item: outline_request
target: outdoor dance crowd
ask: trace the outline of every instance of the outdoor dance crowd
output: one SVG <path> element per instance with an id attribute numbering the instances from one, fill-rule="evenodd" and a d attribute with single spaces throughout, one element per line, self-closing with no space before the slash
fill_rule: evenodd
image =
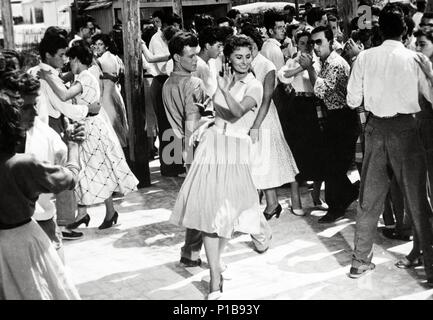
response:
<path id="1" fill-rule="evenodd" d="M 181 250 L 181 266 L 201 266 L 200 253 L 203 244 L 210 270 L 209 301 L 222 298 L 224 279 L 228 279 L 226 266 L 220 257 L 235 231 L 250 234 L 256 251 L 261 254 L 268 250 L 272 236 L 269 220 L 280 216 L 282 208 L 278 201 L 277 188 L 290 184 L 291 199 L 290 212 L 300 218 L 305 215 L 299 188 L 313 180 L 311 194 L 314 206 L 328 211 L 317 223 L 333 223 L 342 218 L 351 203 L 358 199 L 354 247 L 349 277 L 357 279 L 376 267 L 372 262 L 373 244 L 379 219 L 383 213 L 385 237 L 414 242 L 411 252 L 396 263 L 396 267 L 406 269 L 424 265 L 428 285 L 433 286 L 433 240 L 431 196 L 433 188 L 433 43 L 433 13 L 425 12 L 425 1 L 419 0 L 416 13 L 396 2 L 382 7 L 371 7 L 371 21 L 356 17 L 350 23 L 350 34 L 344 35 L 340 29 L 339 18 L 318 7 L 307 6 L 305 15 L 299 22 L 293 18 L 296 14 L 290 5 L 283 12 L 265 11 L 261 26 L 235 10 L 216 20 L 208 15 L 197 15 L 189 28 L 182 29 L 180 18 L 154 11 L 151 23 L 144 22 L 141 45 L 145 72 L 152 80 L 148 93 L 157 123 L 161 174 L 169 176 L 186 175 L 173 209 L 169 222 L 186 228 L 185 243 Z M 40 62 L 30 66 L 22 54 L 9 50 L 0 51 L 0 299 L 80 299 L 79 294 L 64 269 L 62 240 L 80 239 L 84 234 L 73 230 L 91 221 L 86 207 L 105 202 L 106 216 L 99 229 L 107 229 L 116 224 L 119 217 L 113 203 L 113 193 L 125 195 L 137 189 L 138 181 L 130 169 L 125 158 L 128 136 L 127 115 L 120 88 L 123 66 L 119 51 L 110 35 L 99 33 L 92 19 L 78 18 L 75 37 L 68 42 L 69 33 L 57 27 L 49 27 L 39 45 Z M 361 182 L 352 183 L 347 174 L 356 162 Z M 263 213 L 259 210 L 263 195 L 267 204 Z M 325 201 L 321 200 L 320 191 L 324 181 Z"/>

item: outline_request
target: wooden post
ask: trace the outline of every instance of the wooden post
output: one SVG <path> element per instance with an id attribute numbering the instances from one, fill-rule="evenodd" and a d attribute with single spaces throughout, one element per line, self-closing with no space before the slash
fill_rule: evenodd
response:
<path id="1" fill-rule="evenodd" d="M 172 9 L 175 14 L 179 15 L 182 21 L 182 27 L 184 27 L 183 13 L 182 6 L 182 0 L 172 0 Z"/>
<path id="2" fill-rule="evenodd" d="M 295 0 L 296 17 L 296 20 L 300 21 L 299 20 L 299 0 Z"/>
<path id="3" fill-rule="evenodd" d="M 356 0 L 338 0 L 338 5 L 337 7 L 338 13 L 340 17 L 343 21 L 343 29 L 344 29 L 343 33 L 345 37 L 344 41 L 346 41 L 349 36 L 349 29 L 350 21 L 356 16 L 358 7 L 358 1 Z"/>
<path id="4" fill-rule="evenodd" d="M 123 20 L 123 38 L 124 50 L 125 78 L 126 104 L 128 117 L 129 131 L 129 153 L 133 171 L 137 178 L 140 182 L 139 187 L 145 187 L 150 185 L 150 173 L 147 155 L 148 151 L 147 144 L 147 139 L 145 131 L 145 115 L 143 103 L 144 99 L 143 66 L 142 65 L 141 41 L 140 18 L 140 1 L 132 0 L 123 0 L 123 6 L 122 10 Z"/>
<path id="5" fill-rule="evenodd" d="M 13 24 L 13 18 L 11 4 L 10 0 L 0 0 L 1 4 L 2 22 L 4 41 L 4 48 L 7 49 L 11 49 L 11 50 L 15 49 L 14 35 Z"/>

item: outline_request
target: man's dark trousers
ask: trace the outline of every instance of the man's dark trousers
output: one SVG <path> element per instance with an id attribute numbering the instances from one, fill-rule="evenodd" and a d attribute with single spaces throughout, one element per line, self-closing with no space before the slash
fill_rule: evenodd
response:
<path id="1" fill-rule="evenodd" d="M 407 211 L 412 221 L 414 228 L 414 235 L 419 243 L 419 247 L 413 250 L 423 250 L 424 261 L 426 274 L 429 279 L 433 279 L 433 252 L 432 248 L 433 232 L 429 220 L 432 216 L 432 211 L 427 199 L 426 180 L 427 173 L 426 168 L 426 161 L 416 121 L 412 115 L 401 115 L 391 118 L 378 118 L 371 115 L 365 130 L 365 136 L 366 148 L 361 177 L 361 186 L 356 223 L 355 244 L 352 262 L 352 266 L 356 268 L 363 264 L 367 264 L 371 262 L 373 250 L 373 243 L 379 218 L 383 210 L 385 199 L 389 189 L 391 169 L 404 196 Z M 408 255 L 413 256 L 414 252 Z"/>

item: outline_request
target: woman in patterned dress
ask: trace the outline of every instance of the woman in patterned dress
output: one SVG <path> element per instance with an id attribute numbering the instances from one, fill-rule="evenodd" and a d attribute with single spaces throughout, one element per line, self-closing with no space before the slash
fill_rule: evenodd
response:
<path id="1" fill-rule="evenodd" d="M 85 120 L 86 138 L 80 149 L 80 161 L 82 169 L 79 176 L 78 184 L 75 191 L 79 208 L 76 222 L 67 227 L 73 229 L 84 223 L 88 225 L 90 218 L 85 207 L 105 201 L 106 211 L 106 217 L 98 229 L 106 229 L 117 223 L 118 215 L 114 208 L 112 196 L 114 191 L 125 195 L 135 190 L 138 182 L 128 166 L 118 141 L 111 139 L 108 124 L 97 114 L 89 114 Z M 75 81 L 69 89 L 58 87 L 46 71 L 41 70 L 38 75 L 49 84 L 61 100 L 75 99 L 77 103 L 92 103 L 100 100 L 100 90 L 98 80 L 87 70 L 92 61 L 93 54 L 90 49 L 85 43 L 76 44 L 67 51 L 67 55 L 70 59 L 72 72 L 77 76 Z"/>
<path id="2" fill-rule="evenodd" d="M 224 54 L 231 67 L 231 71 L 226 66 L 223 78 L 218 76 L 218 89 L 214 97 L 214 104 L 216 113 L 215 125 L 207 130 L 202 137 L 195 153 L 193 162 L 186 178 L 181 188 L 170 219 L 172 223 L 203 232 L 203 240 L 208 262 L 210 266 L 210 292 L 208 299 L 217 299 L 221 297 L 222 287 L 222 269 L 220 258 L 225 246 L 235 230 L 246 233 L 255 234 L 259 233 L 260 227 L 260 216 L 257 192 L 251 174 L 251 139 L 248 134 L 254 120 L 256 108 L 261 105 L 263 90 L 262 84 L 254 76 L 250 71 L 252 58 L 252 43 L 246 36 L 232 36 L 225 43 Z"/>
<path id="3" fill-rule="evenodd" d="M 275 88 L 275 65 L 260 53 L 263 42 L 260 32 L 252 26 L 242 29 L 243 34 L 249 36 L 253 42 L 253 55 L 252 68 L 257 79 L 263 84 L 264 90 L 264 94 L 262 103 L 258 110 L 256 118 L 251 128 L 250 135 L 252 139 L 254 152 L 255 156 L 252 168 L 253 178 L 257 188 L 264 191 L 266 198 L 267 205 L 264 212 L 263 212 L 267 220 L 271 219 L 274 215 L 278 218 L 282 210 L 281 206 L 278 202 L 277 192 L 276 188 L 287 183 L 291 183 L 291 188 L 292 212 L 299 212 L 304 213 L 301 209 L 301 203 L 299 189 L 295 178 L 299 171 L 290 149 L 284 137 L 276 108 L 272 100 L 272 95 Z"/>

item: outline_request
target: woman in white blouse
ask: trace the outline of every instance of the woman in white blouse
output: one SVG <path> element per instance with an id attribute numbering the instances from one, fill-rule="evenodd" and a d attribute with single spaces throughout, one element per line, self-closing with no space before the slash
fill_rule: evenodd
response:
<path id="1" fill-rule="evenodd" d="M 203 135 L 194 156 L 193 162 L 177 198 L 170 221 L 175 224 L 203 232 L 203 240 L 210 269 L 210 293 L 207 299 L 217 299 L 221 297 L 222 287 L 222 268 L 220 258 L 225 246 L 235 231 L 253 234 L 258 234 L 260 230 L 260 218 L 259 205 L 256 188 L 252 179 L 250 163 L 251 141 L 249 131 L 256 117 L 256 109 L 261 105 L 263 93 L 263 87 L 250 70 L 253 57 L 251 41 L 245 36 L 232 36 L 226 42 L 224 50 L 227 63 L 223 76 L 218 77 L 218 88 L 214 98 L 214 104 L 216 113 L 215 125 L 207 130 Z"/>

